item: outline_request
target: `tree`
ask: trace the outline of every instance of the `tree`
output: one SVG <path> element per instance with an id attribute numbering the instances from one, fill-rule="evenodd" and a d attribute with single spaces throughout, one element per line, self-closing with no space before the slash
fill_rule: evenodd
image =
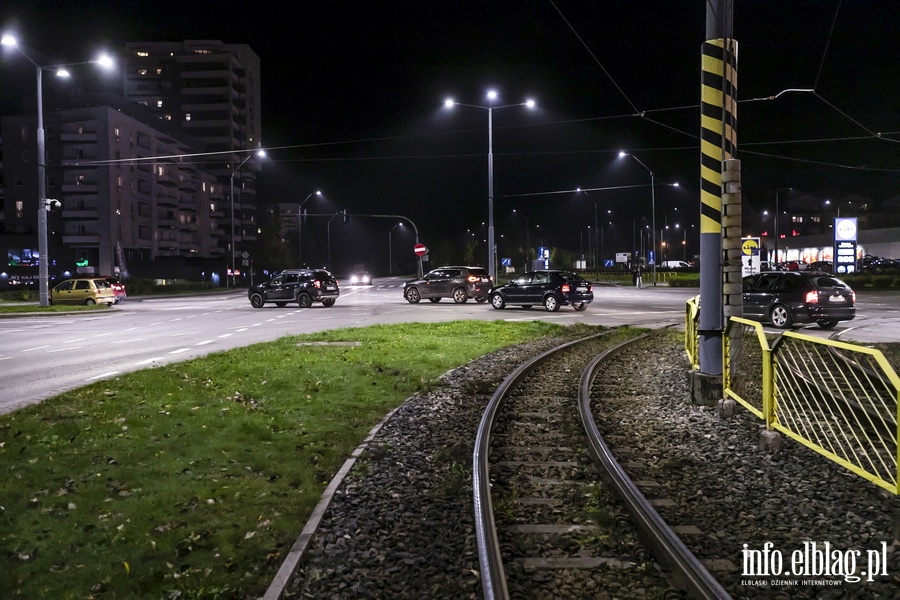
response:
<path id="1" fill-rule="evenodd" d="M 294 266 L 294 260 L 293 255 L 287 244 L 281 236 L 282 227 L 281 218 L 275 210 L 268 208 L 259 212 L 258 224 L 259 232 L 255 241 L 251 246 L 250 251 L 255 270 L 259 272 L 264 270 L 273 271 L 280 271 Z"/>

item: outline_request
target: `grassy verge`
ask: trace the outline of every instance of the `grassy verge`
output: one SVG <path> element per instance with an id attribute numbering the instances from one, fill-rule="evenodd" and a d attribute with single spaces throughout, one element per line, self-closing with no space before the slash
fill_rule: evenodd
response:
<path id="1" fill-rule="evenodd" d="M 201 359 L 130 374 L 82 388 L 0 417 L 0 597 L 9 598 L 240 598 L 262 594 L 336 470 L 378 419 L 413 393 L 428 388 L 439 374 L 494 349 L 541 336 L 574 330 L 541 322 L 513 323 L 493 321 L 390 325 L 315 333 L 215 354 Z M 597 329 L 576 327 L 586 334 Z"/>
<path id="2" fill-rule="evenodd" d="M 101 311 L 109 309 L 104 304 L 89 305 L 91 306 L 81 305 L 57 305 L 45 307 L 41 307 L 36 305 L 4 305 L 0 304 L 0 314 L 44 313 L 54 313 L 80 311 Z"/>

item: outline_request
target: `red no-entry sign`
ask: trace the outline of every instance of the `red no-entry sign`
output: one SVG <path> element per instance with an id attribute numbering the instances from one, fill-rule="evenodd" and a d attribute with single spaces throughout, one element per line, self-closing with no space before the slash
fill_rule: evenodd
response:
<path id="1" fill-rule="evenodd" d="M 428 250 L 426 246 L 425 245 L 420 243 L 421 244 L 416 244 L 414 247 L 414 253 L 419 256 L 423 256 L 423 255 L 427 254 Z"/>

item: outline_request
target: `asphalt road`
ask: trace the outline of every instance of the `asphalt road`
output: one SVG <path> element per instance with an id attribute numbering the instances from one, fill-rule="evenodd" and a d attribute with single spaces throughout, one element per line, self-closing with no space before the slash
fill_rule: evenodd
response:
<path id="1" fill-rule="evenodd" d="M 110 311 L 91 315 L 43 316 L 0 318 L 0 414 L 97 380 L 110 378 L 122 373 L 198 357 L 217 351 L 273 340 L 284 335 L 308 333 L 326 329 L 407 322 L 436 322 L 460 319 L 491 320 L 544 320 L 562 324 L 583 323 L 608 326 L 635 325 L 652 328 L 683 324 L 686 300 L 699 292 L 695 289 L 669 288 L 595 287 L 595 300 L 584 313 L 565 307 L 553 314 L 540 308 L 495 310 L 487 304 L 468 303 L 459 305 L 447 300 L 410 305 L 401 297 L 401 279 L 381 280 L 375 286 L 345 287 L 335 306 L 328 308 L 317 305 L 304 310 L 296 306 L 251 308 L 244 290 L 232 294 L 156 299 L 130 299 Z M 846 339 L 865 341 L 900 341 L 900 293 L 886 292 L 860 295 L 857 320 L 837 326 Z M 819 335 L 830 334 L 813 327 L 807 331 Z"/>

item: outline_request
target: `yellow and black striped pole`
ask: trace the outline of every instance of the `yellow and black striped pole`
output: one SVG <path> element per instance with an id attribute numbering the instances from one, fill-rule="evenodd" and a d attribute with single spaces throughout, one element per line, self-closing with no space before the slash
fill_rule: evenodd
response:
<path id="1" fill-rule="evenodd" d="M 737 42 L 728 36 L 709 40 L 702 44 L 701 77 L 701 144 L 700 277 L 699 354 L 701 374 L 722 375 L 723 294 L 722 207 L 722 174 L 724 161 L 733 158 L 736 151 Z"/>

